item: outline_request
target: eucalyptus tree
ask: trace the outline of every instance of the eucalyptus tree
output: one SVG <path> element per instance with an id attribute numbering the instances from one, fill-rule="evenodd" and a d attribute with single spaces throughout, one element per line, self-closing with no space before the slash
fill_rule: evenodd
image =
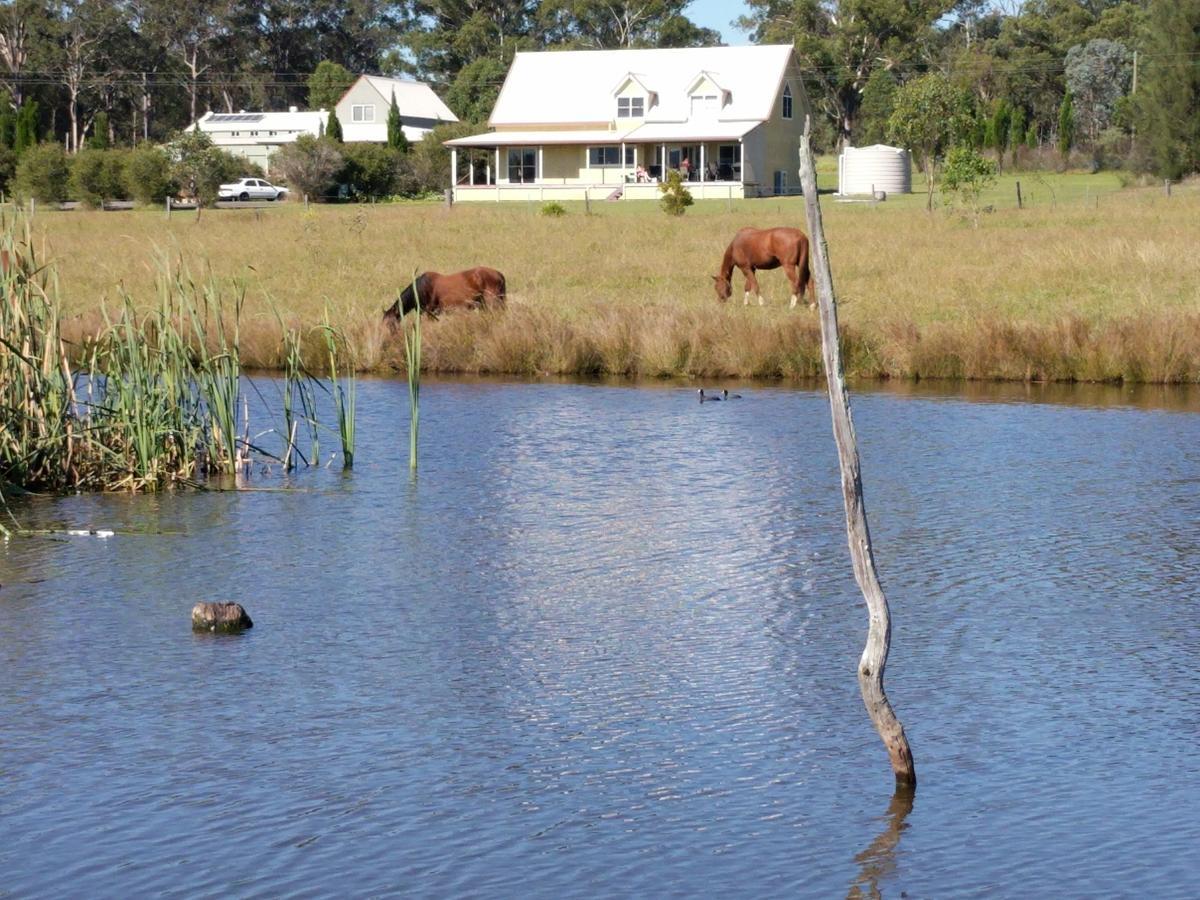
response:
<path id="1" fill-rule="evenodd" d="M 604 49 L 637 47 L 686 46 L 711 46 L 719 43 L 720 35 L 715 31 L 699 27 L 684 14 L 691 0 L 549 0 L 542 4 L 538 14 L 543 29 L 557 41 L 579 46 Z"/>
<path id="2" fill-rule="evenodd" d="M 1065 66 L 1066 86 L 1074 99 L 1076 120 L 1093 144 L 1101 131 L 1107 127 L 1112 119 L 1118 102 L 1128 91 L 1131 85 L 1131 55 L 1124 44 L 1106 39 L 1092 39 L 1085 44 L 1073 46 L 1067 53 Z"/>
<path id="3" fill-rule="evenodd" d="M 746 0 L 749 14 L 739 19 L 739 26 L 750 30 L 756 43 L 793 43 L 803 68 L 811 102 L 832 122 L 842 142 L 849 141 L 855 131 L 864 89 L 876 69 L 894 69 L 926 64 L 921 53 L 937 38 L 935 26 L 948 16 L 981 6 L 979 0 L 908 0 L 902 3 L 891 0 Z"/>
<path id="4" fill-rule="evenodd" d="M 927 184 L 927 209 L 932 209 L 936 164 L 952 146 L 963 141 L 972 128 L 973 122 L 971 98 L 967 92 L 939 73 L 930 73 L 905 84 L 898 90 L 892 116 L 889 122 L 889 139 L 914 152 L 918 158 Z"/>

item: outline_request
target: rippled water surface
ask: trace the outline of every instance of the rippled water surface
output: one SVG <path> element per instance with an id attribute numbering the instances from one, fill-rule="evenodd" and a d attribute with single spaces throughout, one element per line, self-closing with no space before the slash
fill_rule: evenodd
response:
<path id="1" fill-rule="evenodd" d="M 1200 645 L 1200 403 L 1186 393 L 1144 398 L 1076 392 L 854 393 L 868 507 L 895 626 L 888 689 L 911 738 L 921 783 L 914 799 L 894 798 L 886 757 L 861 706 L 854 674 L 867 619 L 848 564 L 836 459 L 823 392 L 748 387 L 742 400 L 700 406 L 686 387 L 433 382 L 422 391 L 422 471 L 408 479 L 405 386 L 385 381 L 360 384 L 358 468 L 300 474 L 286 491 L 24 501 L 13 509 L 25 526 L 117 529 L 115 537 L 21 538 L 0 546 L 0 895 L 789 896 L 1194 896 L 1200 877 L 1200 692 L 1194 672 Z M 237 599 L 257 624 L 241 638 L 193 637 L 187 614 L 197 599 Z"/>

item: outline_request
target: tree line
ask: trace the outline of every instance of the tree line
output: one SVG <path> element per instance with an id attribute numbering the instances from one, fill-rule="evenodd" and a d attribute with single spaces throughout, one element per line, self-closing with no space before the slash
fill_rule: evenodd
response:
<path id="1" fill-rule="evenodd" d="M 166 142 L 206 110 L 332 108 L 349 73 L 369 72 L 414 77 L 430 82 L 464 123 L 485 122 L 516 51 L 564 48 L 714 46 L 720 35 L 689 20 L 684 0 L 253 0 L 10 0 L 0 3 L 0 179 L 7 180 L 20 156 L 38 142 L 56 142 L 70 156 L 84 148 Z M 824 149 L 887 140 L 902 89 L 922 78 L 942 78 L 970 101 L 970 140 L 1002 163 L 1049 152 L 1074 152 L 1091 164 L 1130 167 L 1173 177 L 1200 170 L 1200 0 L 749 0 L 739 24 L 755 41 L 795 45 Z"/>
<path id="2" fill-rule="evenodd" d="M 970 142 L 988 149 L 1001 165 L 1007 152 L 1019 160 L 1025 150 L 1047 150 L 1061 158 L 1074 147 L 1090 164 L 1126 167 L 1173 177 L 1200 170 L 1200 0 L 906 0 L 746 0 L 750 12 L 739 21 L 758 42 L 794 43 L 805 75 L 808 94 L 819 116 L 826 147 L 841 143 L 863 145 L 885 140 L 903 88 L 921 79 L 941 80 L 966 98 Z"/>

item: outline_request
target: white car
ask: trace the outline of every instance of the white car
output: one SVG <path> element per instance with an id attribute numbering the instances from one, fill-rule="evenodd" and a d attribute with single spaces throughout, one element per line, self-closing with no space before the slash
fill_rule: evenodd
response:
<path id="1" fill-rule="evenodd" d="M 262 179 L 246 177 L 232 183 L 219 185 L 218 197 L 223 200 L 265 200 L 272 201 L 285 198 L 287 192 L 286 188 L 278 187 Z"/>

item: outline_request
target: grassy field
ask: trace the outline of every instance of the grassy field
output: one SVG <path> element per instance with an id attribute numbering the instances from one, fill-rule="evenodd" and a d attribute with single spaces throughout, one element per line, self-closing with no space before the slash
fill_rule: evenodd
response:
<path id="1" fill-rule="evenodd" d="M 193 278 L 242 283 L 247 295 L 242 327 L 243 362 L 277 368 L 283 325 L 314 327 L 327 309 L 349 337 L 361 369 L 403 368 L 403 347 L 380 327 L 379 314 L 416 270 L 451 271 L 479 264 L 500 268 L 508 277 L 510 304 L 505 312 L 446 316 L 425 328 L 425 370 L 509 373 L 799 377 L 821 372 L 815 312 L 786 310 L 787 280 L 777 271 L 761 276 L 767 308 L 717 303 L 711 281 L 726 243 L 740 226 L 805 225 L 801 198 L 699 202 L 679 219 L 668 218 L 655 204 L 628 202 L 572 204 L 560 219 L 540 215 L 537 204 L 407 204 L 303 207 L 295 203 L 259 210 L 187 212 L 38 212 L 33 229 L 55 261 L 71 335 L 97 327 L 101 302 L 114 303 L 122 290 L 149 302 L 161 265 L 185 266 Z M 850 374 L 880 377 L 952 377 L 1052 380 L 1200 381 L 1200 185 L 1125 189 L 1113 174 L 1023 174 L 1003 176 L 983 201 L 994 208 L 976 226 L 947 210 L 925 213 L 923 192 L 870 205 L 822 198 Z M 1016 209 L 1016 180 L 1021 182 L 1026 208 Z M 741 298 L 741 277 L 735 274 L 734 300 Z"/>

